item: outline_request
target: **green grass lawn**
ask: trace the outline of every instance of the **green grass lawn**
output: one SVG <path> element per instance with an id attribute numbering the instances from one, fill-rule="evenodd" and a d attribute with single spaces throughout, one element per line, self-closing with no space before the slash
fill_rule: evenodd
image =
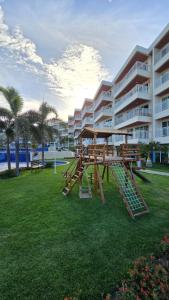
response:
<path id="1" fill-rule="evenodd" d="M 140 181 L 138 183 L 150 209 L 150 214 L 133 221 L 128 215 L 117 189 L 112 181 L 109 185 L 105 184 L 105 194 L 107 202 L 103 207 L 98 196 L 91 200 L 79 200 L 77 186 L 66 199 L 61 193 L 64 183 L 62 172 L 65 167 L 57 167 L 57 174 L 53 175 L 53 170 L 47 169 L 40 172 L 23 172 L 20 177 L 6 180 L 0 180 L 0 299 L 6 300 L 21 299 L 45 299 L 62 300 L 65 295 L 72 295 L 84 300 L 92 300 L 99 299 L 102 292 L 109 292 L 114 285 L 125 275 L 133 260 L 140 256 L 152 253 L 164 234 L 169 233 L 169 178 L 155 175 L 146 175 L 153 183 L 145 184 Z"/>

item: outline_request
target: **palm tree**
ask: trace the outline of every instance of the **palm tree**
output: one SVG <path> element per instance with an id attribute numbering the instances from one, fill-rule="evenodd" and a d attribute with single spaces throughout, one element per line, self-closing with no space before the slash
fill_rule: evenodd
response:
<path id="1" fill-rule="evenodd" d="M 29 142 L 31 139 L 31 124 L 27 115 L 27 113 L 23 113 L 23 114 L 19 116 L 18 120 L 19 128 L 19 135 L 22 139 L 22 141 L 24 145 L 26 152 L 26 160 L 27 168 L 29 168 Z"/>
<path id="2" fill-rule="evenodd" d="M 6 109 L 6 112 L 11 115 L 11 120 L 13 120 L 14 126 L 15 147 L 16 165 L 16 176 L 20 175 L 19 174 L 19 120 L 19 115 L 21 112 L 23 105 L 23 100 L 15 88 L 11 87 L 3 88 L 5 87 L 0 87 L 0 91 L 3 95 L 7 102 L 9 106 L 9 109 Z M 4 108 L 0 108 L 0 110 L 1 112 L 1 109 L 5 109 Z"/>
<path id="3" fill-rule="evenodd" d="M 12 170 L 11 169 L 10 151 L 10 142 L 13 140 L 14 136 L 14 124 L 12 120 L 12 116 L 10 112 L 6 109 L 4 108 L 0 108 L 0 130 L 5 133 L 6 139 L 6 147 L 7 155 L 8 171 Z"/>
<path id="4" fill-rule="evenodd" d="M 31 124 L 31 131 L 34 138 L 38 143 L 42 145 L 42 163 L 44 166 L 44 153 L 45 143 L 53 140 L 53 136 L 56 131 L 53 127 L 49 125 L 49 124 L 51 120 L 53 121 L 58 119 L 58 115 L 56 109 L 45 102 L 42 102 L 42 103 L 39 108 L 39 111 L 37 112 L 32 110 L 27 112 L 28 117 L 29 115 L 29 120 Z M 55 118 L 50 118 L 50 114 L 54 114 L 55 116 Z"/>

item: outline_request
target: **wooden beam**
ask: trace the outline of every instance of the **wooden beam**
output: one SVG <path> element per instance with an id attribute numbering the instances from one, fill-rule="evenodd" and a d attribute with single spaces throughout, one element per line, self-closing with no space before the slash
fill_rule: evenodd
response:
<path id="1" fill-rule="evenodd" d="M 97 175 L 98 179 L 99 189 L 101 200 L 103 204 L 105 203 L 105 199 L 103 189 L 102 179 L 100 175 L 99 168 L 98 164 L 96 168 L 97 171 Z"/>

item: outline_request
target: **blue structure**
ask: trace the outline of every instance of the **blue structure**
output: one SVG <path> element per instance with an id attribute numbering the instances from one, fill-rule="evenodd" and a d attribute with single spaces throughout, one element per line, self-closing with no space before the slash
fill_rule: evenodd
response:
<path id="1" fill-rule="evenodd" d="M 20 151 L 19 152 L 19 161 L 22 162 L 26 162 L 26 151 L 24 150 Z M 7 155 L 6 151 L 0 151 L 0 163 L 5 162 L 7 162 Z M 15 152 L 13 151 L 11 151 L 10 156 L 10 160 L 11 162 L 15 162 Z M 30 150 L 29 152 L 29 162 L 30 160 Z"/>

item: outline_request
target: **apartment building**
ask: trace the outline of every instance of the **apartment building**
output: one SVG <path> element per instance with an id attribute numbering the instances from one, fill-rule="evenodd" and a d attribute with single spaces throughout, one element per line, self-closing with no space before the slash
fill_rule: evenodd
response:
<path id="1" fill-rule="evenodd" d="M 153 89 L 153 120 L 152 124 L 153 130 L 153 140 L 160 142 L 162 144 L 169 144 L 169 23 L 156 39 L 150 47 L 150 54 L 152 57 Z"/>
<path id="2" fill-rule="evenodd" d="M 84 101 L 81 111 L 82 128 L 87 127 L 93 127 L 94 120 L 93 119 L 93 100 L 86 98 Z"/>
<path id="3" fill-rule="evenodd" d="M 49 125 L 55 129 L 56 129 L 55 140 L 55 142 L 57 146 L 58 147 L 62 146 L 63 147 L 67 147 L 68 141 L 67 143 L 68 137 L 68 123 L 61 120 L 60 119 L 56 120 L 53 119 L 48 122 L 48 126 Z"/>
<path id="4" fill-rule="evenodd" d="M 77 142 L 77 139 L 81 131 L 82 127 L 81 111 L 81 109 L 75 109 L 74 114 L 74 124 L 73 128 L 74 132 L 74 137 L 75 143 L 74 142 L 75 146 Z"/>
<path id="5" fill-rule="evenodd" d="M 112 126 L 112 99 L 113 101 L 112 94 L 112 82 L 104 81 L 103 80 L 100 84 L 100 85 L 97 90 L 93 100 L 93 109 L 94 123 L 95 127 L 108 127 Z"/>
<path id="6" fill-rule="evenodd" d="M 144 143 L 148 143 L 152 138 L 152 66 L 151 57 L 148 53 L 148 50 L 137 45 L 119 72 L 116 76 L 114 80 L 114 96 L 113 127 L 116 129 L 125 129 L 133 134 L 129 139 L 128 143 L 137 143 L 141 142 Z M 117 136 L 114 141 L 115 145 L 117 145 L 124 141 L 124 137 Z"/>
<path id="7" fill-rule="evenodd" d="M 148 143 L 151 141 L 159 142 L 162 144 L 169 144 L 169 23 L 151 45 L 147 48 L 136 46 L 119 71 L 112 82 L 102 81 L 95 94 L 93 100 L 93 104 L 90 109 L 91 116 L 93 115 L 93 122 L 87 124 L 96 127 L 104 127 L 111 126 L 116 129 L 125 129 L 133 134 L 128 141 L 130 143 Z M 124 142 L 123 136 L 113 137 L 112 143 L 117 146 Z M 86 103 L 86 99 L 80 112 L 82 117 L 81 130 L 86 124 L 83 120 Z M 75 135 L 75 128 L 74 129 L 74 137 Z"/>

